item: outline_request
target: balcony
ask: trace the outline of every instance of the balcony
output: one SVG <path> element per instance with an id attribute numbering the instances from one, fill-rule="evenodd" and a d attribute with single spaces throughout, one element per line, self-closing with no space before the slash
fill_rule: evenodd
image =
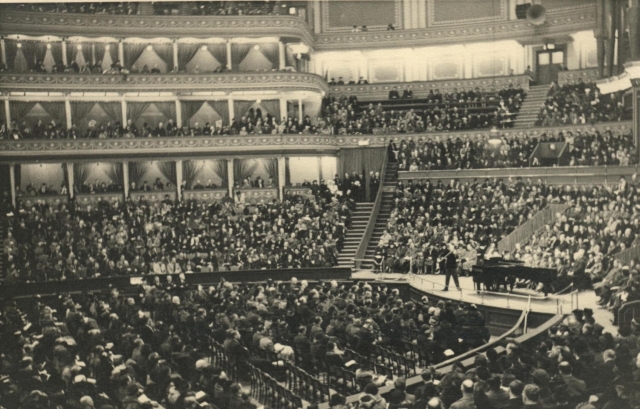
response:
<path id="1" fill-rule="evenodd" d="M 213 74 L 132 74 L 128 75 L 90 74 L 46 74 L 24 73 L 5 73 L 0 76 L 0 90 L 7 92 L 90 92 L 104 91 L 113 92 L 158 91 L 166 92 L 205 91 L 227 92 L 238 91 L 308 91 L 316 93 L 326 93 L 330 90 L 323 78 L 314 74 L 290 72 L 237 72 Z"/>
<path id="2" fill-rule="evenodd" d="M 24 12 L 4 10 L 0 14 L 0 34 L 12 34 L 66 36 L 88 35 L 95 36 L 122 36 L 157 37 L 160 31 L 163 36 L 184 37 L 201 37 L 205 32 L 207 37 L 216 36 L 234 36 L 240 33 L 252 37 L 266 37 L 270 36 L 289 37 L 303 42 L 311 46 L 314 40 L 307 23 L 299 17 L 293 16 L 162 16 L 83 14 L 62 14 L 39 12 Z"/>

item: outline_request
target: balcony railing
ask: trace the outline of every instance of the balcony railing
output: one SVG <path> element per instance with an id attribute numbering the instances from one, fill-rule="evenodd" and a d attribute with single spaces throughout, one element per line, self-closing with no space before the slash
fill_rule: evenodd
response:
<path id="1" fill-rule="evenodd" d="M 26 91 L 39 92 L 90 92 L 101 91 L 118 92 L 151 91 L 173 92 L 180 91 L 221 91 L 225 92 L 238 91 L 309 91 L 319 93 L 330 91 L 328 86 L 322 77 L 314 74 L 278 71 L 268 72 L 235 72 L 208 74 L 80 74 L 55 73 L 51 74 L 27 73 L 4 73 L 0 75 L 0 89 L 9 92 L 22 92 Z"/>

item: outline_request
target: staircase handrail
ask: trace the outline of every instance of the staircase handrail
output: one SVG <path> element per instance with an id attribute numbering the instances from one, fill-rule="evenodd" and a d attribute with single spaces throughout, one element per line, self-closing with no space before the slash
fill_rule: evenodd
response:
<path id="1" fill-rule="evenodd" d="M 551 203 L 537 213 L 530 219 L 518 227 L 508 235 L 498 242 L 498 251 L 511 253 L 516 248 L 516 244 L 520 244 L 528 239 L 545 226 L 554 220 L 556 213 L 562 213 L 568 209 L 570 205 L 563 203 Z"/>
<path id="2" fill-rule="evenodd" d="M 380 178 L 380 186 L 376 195 L 374 203 L 364 234 L 354 257 L 354 265 L 356 269 L 359 269 L 366 253 L 367 248 L 373 234 L 374 229 L 381 206 L 383 192 L 384 190 L 384 183 L 386 175 L 386 171 L 388 160 L 388 153 L 385 151 Z"/>

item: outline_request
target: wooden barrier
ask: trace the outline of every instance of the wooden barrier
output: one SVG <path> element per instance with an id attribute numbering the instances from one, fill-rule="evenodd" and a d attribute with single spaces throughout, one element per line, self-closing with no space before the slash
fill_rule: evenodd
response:
<path id="1" fill-rule="evenodd" d="M 523 224 L 517 227 L 515 230 L 498 242 L 498 250 L 502 252 L 507 252 L 511 253 L 516 248 L 516 244 L 521 244 L 525 242 L 546 225 L 552 223 L 555 219 L 558 213 L 563 214 L 570 206 L 566 204 L 559 204 L 553 203 L 538 212 L 530 219 Z"/>

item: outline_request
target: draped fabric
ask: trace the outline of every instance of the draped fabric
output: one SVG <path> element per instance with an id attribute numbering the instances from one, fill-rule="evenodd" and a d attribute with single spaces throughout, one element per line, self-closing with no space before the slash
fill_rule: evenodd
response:
<path id="1" fill-rule="evenodd" d="M 241 184 L 244 179 L 253 175 L 259 164 L 256 161 L 252 164 L 250 163 L 251 161 L 247 159 L 234 159 L 233 165 L 235 181 Z"/>
<path id="2" fill-rule="evenodd" d="M 27 72 L 29 71 L 29 65 L 25 56 L 24 51 L 22 48 L 18 48 L 17 51 L 13 64 L 13 70 L 20 73 Z"/>
<path id="3" fill-rule="evenodd" d="M 122 163 L 115 163 L 111 162 L 106 165 L 105 173 L 110 180 L 115 184 L 120 186 L 124 186 L 124 176 L 123 167 Z"/>
<path id="4" fill-rule="evenodd" d="M 39 103 L 42 107 L 58 124 L 62 124 L 66 123 L 66 113 L 65 106 L 64 102 L 41 102 Z"/>
<path id="5" fill-rule="evenodd" d="M 139 162 L 129 162 L 129 182 L 134 183 L 139 186 L 142 179 L 146 173 L 148 169 L 148 164 Z"/>
<path id="6" fill-rule="evenodd" d="M 364 170 L 366 193 L 366 197 L 373 201 L 376 199 L 371 197 L 370 186 L 370 172 L 381 172 L 384 161 L 384 158 L 386 154 L 386 148 L 382 147 L 380 148 L 363 148 L 362 151 Z"/>
<path id="7" fill-rule="evenodd" d="M 122 122 L 122 107 L 121 103 L 115 102 L 98 102 L 100 107 L 109 117 L 113 122 Z"/>
<path id="8" fill-rule="evenodd" d="M 224 123 L 229 124 L 230 124 L 229 112 L 229 108 L 228 101 L 208 101 L 208 103 L 223 119 Z"/>
<path id="9" fill-rule="evenodd" d="M 277 183 L 278 179 L 278 160 L 275 158 L 266 158 L 268 159 L 264 159 L 264 166 L 270 178 L 273 179 L 274 183 Z"/>
<path id="10" fill-rule="evenodd" d="M 91 64 L 91 43 L 67 43 L 67 60 L 70 65 L 75 60 L 81 68 L 85 64 Z M 78 46 L 82 46 L 82 50 L 78 50 Z M 81 58 L 77 55 L 80 54 Z"/>
<path id="11" fill-rule="evenodd" d="M 37 41 L 22 41 L 22 50 L 27 63 L 28 70 L 34 70 L 38 66 L 39 62 L 43 61 L 45 57 L 47 49 L 45 42 Z"/>
<path id="12" fill-rule="evenodd" d="M 90 171 L 89 165 L 85 163 L 73 163 L 74 181 L 75 187 L 79 187 L 85 184 L 88 179 Z"/>
<path id="13" fill-rule="evenodd" d="M 173 44 L 154 44 L 153 49 L 158 55 L 167 65 L 167 71 L 171 71 L 178 62 L 173 60 Z"/>
<path id="14" fill-rule="evenodd" d="M 176 106 L 175 102 L 155 102 L 154 104 L 159 111 L 163 114 L 166 119 L 167 120 L 172 119 L 175 124 L 176 118 Z"/>
<path id="15" fill-rule="evenodd" d="M 266 44 L 260 44 L 259 47 L 260 52 L 271 62 L 273 69 L 279 69 L 279 45 L 276 43 L 268 43 Z"/>
<path id="16" fill-rule="evenodd" d="M 235 118 L 241 118 L 247 114 L 247 113 L 251 107 L 255 102 L 256 101 L 234 101 L 234 112 Z"/>
<path id="17" fill-rule="evenodd" d="M 151 103 L 149 102 L 129 102 L 127 105 L 127 118 L 131 120 L 135 124 L 145 111 L 150 107 Z"/>
<path id="18" fill-rule="evenodd" d="M 162 175 L 173 184 L 177 186 L 177 181 L 176 162 L 172 161 L 164 161 L 162 162 L 157 162 L 157 166 Z"/>
<path id="19" fill-rule="evenodd" d="M 291 158 L 287 157 L 285 159 L 285 186 L 291 186 L 291 182 L 290 163 L 290 159 Z"/>
<path id="20" fill-rule="evenodd" d="M 212 169 L 217 176 L 221 179 L 223 187 L 227 187 L 228 183 L 228 167 L 226 159 L 218 159 L 220 160 L 215 160 Z"/>
<path id="21" fill-rule="evenodd" d="M 297 61 L 293 52 L 291 48 L 286 46 L 285 51 L 285 62 L 286 66 L 291 67 L 296 67 L 296 61 Z"/>
<path id="22" fill-rule="evenodd" d="M 37 102 L 10 101 L 10 110 L 12 121 L 14 121 L 18 124 L 20 124 L 28 114 L 37 104 Z"/>
<path id="23" fill-rule="evenodd" d="M 108 69 L 114 61 L 118 60 L 117 52 L 118 48 L 118 43 L 95 43 L 95 51 L 96 63 L 100 64 L 103 70 Z M 106 49 L 107 45 L 109 46 L 109 50 Z"/>
<path id="24" fill-rule="evenodd" d="M 251 50 L 253 46 L 250 44 L 231 44 L 232 69 L 236 69 L 240 63 L 244 60 Z"/>
<path id="25" fill-rule="evenodd" d="M 62 64 L 63 61 L 62 56 L 62 43 L 60 42 L 52 42 L 51 45 L 51 51 L 56 64 Z"/>
<path id="26" fill-rule="evenodd" d="M 209 44 L 208 49 L 214 58 L 223 66 L 227 66 L 227 51 L 226 44 L 222 43 L 217 43 L 215 44 Z"/>
<path id="27" fill-rule="evenodd" d="M 77 125 L 86 117 L 96 104 L 95 102 L 90 102 L 70 101 L 71 109 L 71 113 L 72 123 Z"/>
<path id="28" fill-rule="evenodd" d="M 103 60 L 105 56 L 106 48 L 107 43 L 95 43 L 95 53 L 96 63 L 98 63 L 101 65 Z"/>
<path id="29" fill-rule="evenodd" d="M 12 69 L 16 70 L 15 66 L 14 66 L 18 50 L 17 45 L 17 41 L 13 40 L 5 40 L 5 46 L 6 60 L 7 66 L 11 69 Z"/>
<path id="30" fill-rule="evenodd" d="M 197 176 L 203 168 L 203 164 L 199 161 L 187 160 L 182 162 L 183 180 L 188 188 L 192 186 Z"/>
<path id="31" fill-rule="evenodd" d="M 368 189 L 369 189 L 369 172 L 380 172 L 386 152 L 386 148 L 359 148 L 355 149 L 351 149 L 341 150 L 338 154 L 338 172 L 341 178 L 347 173 L 351 174 L 355 172 L 359 174 L 363 173 L 365 178 L 364 180 L 367 191 L 367 197 L 370 197 Z"/>
<path id="32" fill-rule="evenodd" d="M 270 114 L 277 119 L 281 119 L 280 112 L 280 101 L 278 100 L 262 100 L 260 104 L 265 112 L 263 113 L 267 113 Z"/>
<path id="33" fill-rule="evenodd" d="M 124 43 L 124 49 L 123 47 L 124 55 L 124 62 L 120 62 L 126 67 L 131 68 L 140 57 L 145 50 L 148 44 L 140 43 Z"/>
<path id="34" fill-rule="evenodd" d="M 200 110 L 204 102 L 205 101 L 182 101 L 182 106 L 183 119 L 186 123 Z"/>
<path id="35" fill-rule="evenodd" d="M 180 70 L 185 70 L 187 65 L 194 57 L 199 50 L 201 46 L 200 44 L 180 43 L 178 46 L 178 66 Z"/>

